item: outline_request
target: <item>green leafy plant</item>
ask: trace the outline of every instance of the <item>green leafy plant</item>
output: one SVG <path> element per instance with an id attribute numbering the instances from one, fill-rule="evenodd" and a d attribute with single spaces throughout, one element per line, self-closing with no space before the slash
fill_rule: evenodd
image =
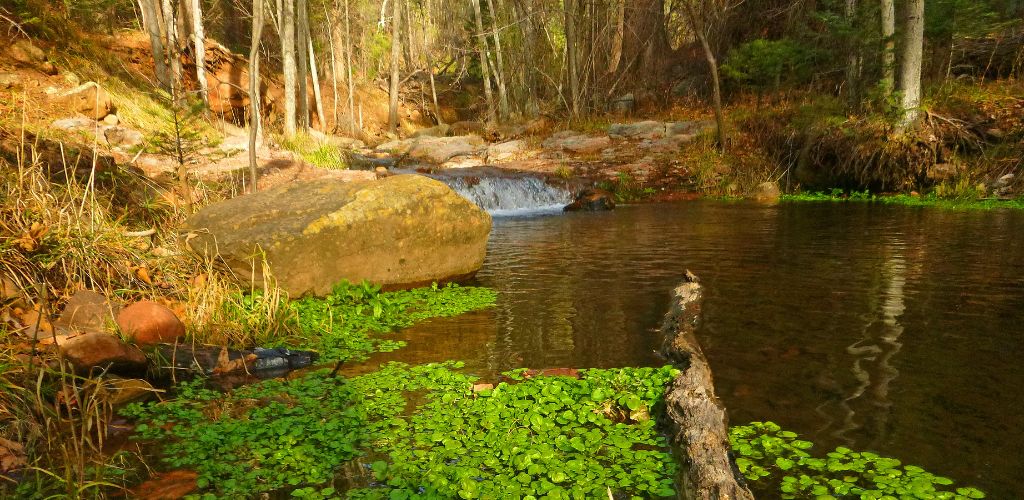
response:
<path id="1" fill-rule="evenodd" d="M 198 381 L 179 386 L 176 400 L 132 405 L 121 413 L 138 420 L 137 439 L 157 440 L 166 466 L 195 468 L 202 492 L 225 497 L 249 496 L 262 492 L 288 492 L 299 498 L 338 497 L 336 478 L 340 471 L 356 470 L 343 479 L 352 498 L 490 498 L 501 497 L 594 498 L 614 494 L 650 498 L 674 496 L 673 479 L 677 469 L 664 438 L 656 431 L 656 416 L 661 410 L 664 387 L 678 372 L 673 368 L 627 368 L 607 370 L 581 370 L 579 378 L 547 377 L 524 378 L 521 371 L 508 374 L 512 381 L 473 392 L 474 377 L 461 373 L 462 363 L 410 366 L 393 362 L 372 373 L 345 380 L 317 372 L 289 381 L 267 381 L 224 394 L 202 388 Z M 413 409 L 406 409 L 413 400 L 421 403 Z"/>
<path id="2" fill-rule="evenodd" d="M 895 498 L 960 499 L 985 498 L 985 494 L 976 488 L 966 487 L 954 487 L 951 479 L 932 474 L 917 466 L 903 464 L 897 459 L 884 457 L 870 452 L 858 452 L 841 446 L 822 457 L 814 457 L 809 450 L 814 446 L 811 442 L 799 439 L 796 433 L 785 430 L 773 422 L 754 422 L 748 425 L 730 428 L 730 439 L 732 447 L 737 456 L 736 463 L 741 473 L 750 481 L 768 481 L 777 486 L 781 498 L 828 498 L 851 497 L 869 499 Z"/>

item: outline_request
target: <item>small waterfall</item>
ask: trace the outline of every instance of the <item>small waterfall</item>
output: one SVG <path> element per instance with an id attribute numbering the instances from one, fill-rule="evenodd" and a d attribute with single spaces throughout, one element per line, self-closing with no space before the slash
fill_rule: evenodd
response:
<path id="1" fill-rule="evenodd" d="M 456 192 L 484 209 L 493 216 L 511 216 L 561 212 L 564 206 L 572 202 L 572 194 L 567 190 L 547 184 L 542 178 L 528 176 L 516 177 L 488 176 L 474 177 L 458 176 L 442 180 L 450 185 Z"/>

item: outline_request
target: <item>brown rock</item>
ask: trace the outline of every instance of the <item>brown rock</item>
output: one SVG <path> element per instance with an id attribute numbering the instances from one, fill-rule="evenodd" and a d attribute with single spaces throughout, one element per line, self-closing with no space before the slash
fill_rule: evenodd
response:
<path id="1" fill-rule="evenodd" d="M 65 111 L 81 113 L 94 120 L 101 120 L 114 111 L 114 106 L 108 94 L 96 82 L 88 82 L 60 95 L 55 98 Z"/>
<path id="2" fill-rule="evenodd" d="M 572 203 L 564 208 L 565 211 L 602 211 L 613 210 L 615 207 L 614 195 L 608 191 L 594 188 L 588 189 L 581 192 Z"/>
<path id="3" fill-rule="evenodd" d="M 122 332 L 138 345 L 149 345 L 161 343 L 172 343 L 185 335 L 185 326 L 169 308 L 151 301 L 140 301 L 125 308 L 117 316 L 117 323 Z"/>
<path id="4" fill-rule="evenodd" d="M 54 324 L 59 330 L 72 333 L 93 332 L 101 332 L 109 330 L 109 326 L 114 324 L 115 309 L 102 294 L 89 290 L 82 290 L 75 293 L 68 301 L 61 315 Z"/>
<path id="5" fill-rule="evenodd" d="M 262 259 L 253 260 L 257 247 L 261 250 L 279 286 L 295 298 L 308 293 L 326 295 L 340 281 L 358 282 L 366 280 L 394 289 L 464 279 L 476 273 L 483 263 L 491 221 L 488 214 L 441 182 L 418 175 L 397 175 L 374 181 L 340 182 L 332 179 L 292 182 L 260 193 L 243 196 L 208 206 L 187 220 L 185 240 L 190 249 L 201 255 L 217 255 L 239 275 L 263 280 Z"/>
<path id="6" fill-rule="evenodd" d="M 60 344 L 60 350 L 67 359 L 81 372 L 87 372 L 93 369 L 108 369 L 114 373 L 140 372 L 146 369 L 147 359 L 140 349 L 124 342 L 114 335 L 98 332 L 93 332 L 68 338 Z"/>
<path id="7" fill-rule="evenodd" d="M 159 473 L 137 487 L 131 492 L 131 496 L 143 500 L 175 500 L 181 498 L 198 489 L 197 483 L 198 473 L 191 471 L 181 470 Z"/>
<path id="8" fill-rule="evenodd" d="M 134 402 L 144 400 L 159 391 L 153 387 L 150 383 L 145 380 L 139 379 L 126 379 L 118 377 L 109 377 L 103 381 L 103 394 L 104 400 L 116 408 Z"/>
<path id="9" fill-rule="evenodd" d="M 10 46 L 7 51 L 9 56 L 15 61 L 25 66 L 36 68 L 49 75 L 54 75 L 58 72 L 56 67 L 48 61 L 45 52 L 28 40 L 19 40 Z"/>

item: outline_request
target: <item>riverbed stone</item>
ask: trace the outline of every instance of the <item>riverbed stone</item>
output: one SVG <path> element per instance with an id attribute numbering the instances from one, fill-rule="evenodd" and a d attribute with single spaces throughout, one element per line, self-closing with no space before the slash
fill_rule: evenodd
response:
<path id="1" fill-rule="evenodd" d="M 340 281 L 358 282 L 366 280 L 390 289 L 411 288 L 436 282 L 457 281 L 471 277 L 482 266 L 491 225 L 491 216 L 441 182 L 418 175 L 397 175 L 374 181 L 343 182 L 327 179 L 291 183 L 208 206 L 186 222 L 184 239 L 190 249 L 204 256 L 217 255 L 243 279 L 253 276 L 262 286 L 264 258 L 277 284 L 293 297 L 311 294 L 324 296 Z"/>
<path id="2" fill-rule="evenodd" d="M 514 140 L 491 145 L 488 149 L 487 154 L 487 158 L 489 162 L 500 162 L 515 159 L 527 152 L 529 148 L 527 142 L 523 140 Z"/>
<path id="3" fill-rule="evenodd" d="M 609 147 L 611 143 L 610 139 L 606 136 L 590 136 L 574 131 L 561 131 L 553 135 L 543 142 L 542 146 L 546 149 L 550 150 L 561 151 L 579 154 L 595 154 Z"/>
<path id="4" fill-rule="evenodd" d="M 752 199 L 760 203 L 773 204 L 778 202 L 781 196 L 781 192 L 777 183 L 775 182 L 768 181 L 758 185 L 754 190 L 751 196 Z"/>
<path id="5" fill-rule="evenodd" d="M 595 188 L 588 188 L 579 193 L 573 202 L 565 207 L 563 211 L 602 211 L 613 210 L 615 206 L 614 194 L 607 191 Z"/>
<path id="6" fill-rule="evenodd" d="M 161 343 L 172 343 L 185 336 L 186 327 L 172 310 L 162 305 L 151 301 L 140 301 L 130 305 L 122 310 L 117 316 L 117 324 L 122 332 L 139 345 L 151 345 Z"/>
<path id="7" fill-rule="evenodd" d="M 380 145 L 377 149 L 399 154 L 407 155 L 412 158 L 431 162 L 437 164 L 442 164 L 458 157 L 479 155 L 486 151 L 486 142 L 478 135 L 465 135 L 452 137 L 421 137 L 398 141 L 393 141 Z"/>

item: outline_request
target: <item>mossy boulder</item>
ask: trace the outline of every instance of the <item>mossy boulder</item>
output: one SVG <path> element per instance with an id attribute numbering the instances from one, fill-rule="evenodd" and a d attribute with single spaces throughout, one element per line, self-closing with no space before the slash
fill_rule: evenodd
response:
<path id="1" fill-rule="evenodd" d="M 291 183 L 263 192 L 240 197 L 209 206 L 188 219 L 183 240 L 192 251 L 205 256 L 217 255 L 240 279 L 247 281 L 254 276 L 257 284 L 262 284 L 264 259 L 277 285 L 294 297 L 310 294 L 324 296 L 340 281 L 358 282 L 366 280 L 390 289 L 411 288 L 437 282 L 460 281 L 472 277 L 483 263 L 491 222 L 488 214 L 441 182 L 417 175 L 399 175 L 376 181 L 345 182 L 326 179 Z"/>

